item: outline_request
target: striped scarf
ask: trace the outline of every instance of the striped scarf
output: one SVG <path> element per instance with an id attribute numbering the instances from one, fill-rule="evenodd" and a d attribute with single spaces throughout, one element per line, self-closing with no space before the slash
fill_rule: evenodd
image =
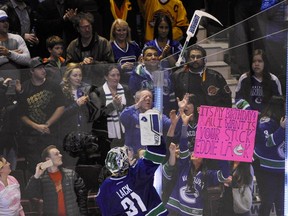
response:
<path id="1" fill-rule="evenodd" d="M 111 138 L 116 138 L 121 139 L 121 129 L 124 134 L 125 131 L 124 126 L 120 123 L 119 119 L 119 115 L 118 110 L 115 109 L 115 110 L 111 112 L 107 118 L 108 137 Z M 105 94 L 106 100 L 106 106 L 114 101 L 110 90 L 107 84 L 107 82 L 104 83 L 103 88 Z M 122 97 L 122 105 L 126 105 L 126 97 L 125 99 L 124 89 L 122 85 L 118 83 L 117 88 L 117 94 Z"/>

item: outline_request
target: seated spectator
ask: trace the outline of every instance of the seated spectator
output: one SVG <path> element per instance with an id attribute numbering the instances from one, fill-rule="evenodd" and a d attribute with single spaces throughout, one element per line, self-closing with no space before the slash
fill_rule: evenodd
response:
<path id="1" fill-rule="evenodd" d="M 103 1 L 98 1 L 100 10 L 99 11 L 102 17 L 102 21 L 103 29 L 102 34 L 105 38 L 109 38 L 110 36 L 110 29 L 104 27 L 108 27 L 111 26 L 114 21 L 118 19 L 121 19 L 129 23 L 129 27 L 131 28 L 131 36 L 134 41 L 141 47 L 143 46 L 144 36 L 144 22 L 139 9 L 138 2 L 139 1 L 131 0 L 101 0 Z"/>
<path id="2" fill-rule="evenodd" d="M 168 115 L 171 109 L 176 109 L 177 107 L 174 90 L 170 78 L 170 71 L 162 71 L 159 66 L 159 57 L 158 52 L 156 47 L 152 46 L 147 46 L 142 51 L 143 55 L 141 57 L 141 63 L 133 70 L 129 80 L 129 88 L 133 95 L 140 89 L 148 89 L 154 93 L 154 84 L 157 77 L 159 73 L 164 73 L 163 88 L 163 114 Z"/>
<path id="3" fill-rule="evenodd" d="M 79 37 L 72 41 L 69 45 L 67 49 L 66 62 L 80 63 L 83 67 L 83 80 L 90 84 L 94 84 L 98 86 L 103 85 L 103 73 L 105 73 L 103 68 L 105 63 L 114 63 L 114 57 L 112 49 L 110 44 L 107 40 L 96 33 L 93 27 L 94 21 L 93 14 L 89 13 L 79 12 L 73 20 L 74 26 L 78 33 L 79 33 Z"/>
<path id="4" fill-rule="evenodd" d="M 39 40 L 36 34 L 36 26 L 35 28 L 36 22 L 35 24 L 36 18 L 35 13 L 32 11 L 30 5 L 29 7 L 29 2 L 27 2 L 23 0 L 7 0 L 4 4 L 0 6 L 0 9 L 5 10 L 9 17 L 9 22 L 13 25 L 10 25 L 9 30 L 10 33 L 17 34 L 21 36 L 24 40 L 25 41 L 30 53 L 32 57 L 39 55 L 38 50 L 39 50 L 38 43 L 39 45 Z"/>
<path id="5" fill-rule="evenodd" d="M 161 65 L 162 68 L 167 68 L 176 66 L 175 65 L 177 56 L 170 56 L 176 53 L 180 53 L 182 46 L 178 41 L 173 40 L 172 27 L 172 23 L 169 16 L 168 16 L 164 14 L 160 14 L 156 19 L 155 21 L 154 28 L 154 39 L 150 41 L 147 42 L 144 47 L 147 46 L 153 46 L 157 48 L 159 57 L 159 60 L 162 60 Z"/>
<path id="6" fill-rule="evenodd" d="M 269 72 L 268 62 L 265 54 L 263 50 L 259 49 L 253 51 L 252 62 L 250 71 L 245 73 L 241 76 L 237 85 L 235 98 L 236 102 L 237 108 L 258 110 L 260 113 L 264 107 L 268 104 L 270 99 L 273 95 L 277 96 L 282 95 L 281 83 L 275 75 Z"/>
<path id="7" fill-rule="evenodd" d="M 121 78 L 122 83 L 128 84 L 129 79 L 132 69 L 136 66 L 136 62 L 138 62 L 138 59 L 141 53 L 141 50 L 136 42 L 132 41 L 131 40 L 131 30 L 127 22 L 121 19 L 116 19 L 113 23 L 111 27 L 110 40 L 111 45 L 113 50 L 115 62 L 119 63 L 121 66 L 121 72 L 123 71 L 123 73 L 121 73 Z"/>
<path id="8" fill-rule="evenodd" d="M 107 40 L 96 33 L 93 28 L 94 18 L 92 14 L 88 13 L 81 12 L 76 15 L 73 21 L 75 28 L 79 34 L 79 38 L 72 40 L 67 49 L 67 54 L 66 59 L 67 63 L 73 62 L 75 63 L 79 63 L 82 65 L 92 64 L 99 63 L 113 63 L 114 59 L 113 52 L 111 46 Z"/>
<path id="9" fill-rule="evenodd" d="M 103 165 L 108 151 L 110 150 L 110 146 L 111 142 L 115 145 L 119 146 L 123 146 L 124 142 L 124 135 L 126 132 L 119 118 L 121 112 L 126 106 L 130 106 L 133 102 L 133 98 L 127 86 L 120 84 L 120 73 L 118 67 L 115 65 L 110 65 L 107 69 L 104 76 L 106 81 L 102 87 L 96 88 L 91 92 L 90 97 L 98 97 L 101 104 L 95 106 L 100 110 L 100 115 L 96 118 L 92 118 L 93 122 L 92 133 L 93 134 L 98 137 L 99 143 L 99 150 L 101 155 L 100 159 L 99 164 Z"/>
<path id="10" fill-rule="evenodd" d="M 47 75 L 47 79 L 50 79 L 58 84 L 60 84 L 62 80 L 64 67 L 66 65 L 65 60 L 62 56 L 64 51 L 64 42 L 60 37 L 56 36 L 50 36 L 46 41 L 46 45 L 47 49 L 50 54 L 49 58 L 44 58 L 43 61 L 45 64 L 45 68 Z"/>
<path id="11" fill-rule="evenodd" d="M 5 11 L 1 10 L 0 11 L 0 68 L 1 70 L 22 68 L 29 65 L 30 58 L 30 54 L 25 42 L 21 36 L 16 34 L 8 33 L 9 29 L 9 19 Z"/>
<path id="12" fill-rule="evenodd" d="M 139 5 L 144 14 L 145 26 L 145 39 L 146 43 L 148 41 L 153 40 L 153 28 L 155 24 L 155 20 L 159 15 L 164 13 L 165 14 L 171 17 L 172 24 L 173 28 L 173 38 L 176 40 L 180 41 L 185 33 L 189 25 L 189 23 L 187 17 L 186 9 L 185 9 L 181 0 L 153 0 L 155 1 L 147 0 L 139 0 Z"/>
<path id="13" fill-rule="evenodd" d="M 5 158 L 0 156 L 0 209 L 1 215 L 21 216 L 25 216 L 22 205 L 21 204 L 21 197 L 20 186 L 18 182 L 13 176 L 9 175 L 11 173 L 10 164 Z"/>

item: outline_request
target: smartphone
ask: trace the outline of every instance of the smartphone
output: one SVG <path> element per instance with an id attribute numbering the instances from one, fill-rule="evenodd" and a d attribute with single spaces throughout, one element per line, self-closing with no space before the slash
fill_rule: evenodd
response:
<path id="1" fill-rule="evenodd" d="M 52 166 L 53 166 L 53 164 L 52 160 L 48 160 L 44 162 L 43 162 L 40 167 L 40 169 L 44 170 Z"/>
<path id="2" fill-rule="evenodd" d="M 6 93 L 6 95 L 16 95 L 16 80 L 10 80 L 9 83 Z"/>

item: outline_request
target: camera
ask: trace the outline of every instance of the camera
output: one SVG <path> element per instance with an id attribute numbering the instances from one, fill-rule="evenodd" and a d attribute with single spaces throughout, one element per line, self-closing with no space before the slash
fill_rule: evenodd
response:
<path id="1" fill-rule="evenodd" d="M 16 95 L 16 80 L 10 80 L 7 88 L 6 95 Z"/>

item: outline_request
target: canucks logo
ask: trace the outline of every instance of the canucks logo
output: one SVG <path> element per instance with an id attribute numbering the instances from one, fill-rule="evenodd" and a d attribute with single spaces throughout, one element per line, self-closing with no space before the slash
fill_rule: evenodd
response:
<path id="1" fill-rule="evenodd" d="M 277 151 L 280 157 L 284 159 L 285 157 L 285 141 L 283 141 L 279 146 L 277 149 Z"/>
<path id="2" fill-rule="evenodd" d="M 241 144 L 237 144 L 239 145 L 236 145 L 233 151 L 235 155 L 242 156 L 244 152 L 244 149 Z"/>
<path id="3" fill-rule="evenodd" d="M 180 188 L 179 191 L 181 197 L 185 202 L 190 203 L 194 203 L 192 204 L 196 203 L 196 199 L 197 195 L 196 193 L 187 193 L 187 186 L 184 186 Z"/>

